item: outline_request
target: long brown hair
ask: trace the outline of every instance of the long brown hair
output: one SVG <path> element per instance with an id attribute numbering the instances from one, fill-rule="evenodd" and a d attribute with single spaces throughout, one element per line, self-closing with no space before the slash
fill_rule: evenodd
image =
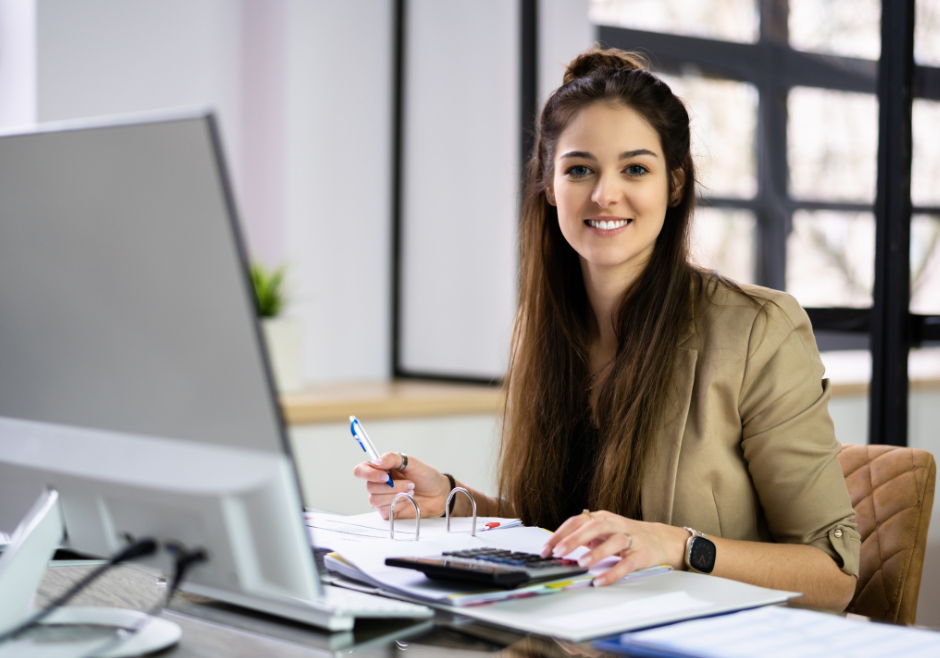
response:
<path id="1" fill-rule="evenodd" d="M 555 529 L 562 521 L 565 493 L 561 478 L 566 461 L 577 447 L 576 429 L 589 410 L 589 344 L 596 330 L 580 267 L 579 258 L 560 231 L 556 207 L 548 203 L 546 192 L 553 178 L 555 149 L 561 133 L 581 110 L 600 101 L 633 108 L 657 131 L 669 172 L 684 171 L 684 186 L 669 192 L 678 194 L 678 202 L 670 205 L 648 265 L 614 311 L 617 349 L 613 367 L 599 392 L 593 419 L 599 427 L 596 469 L 589 496 L 592 509 L 604 509 L 633 518 L 640 518 L 640 489 L 644 464 L 651 458 L 669 399 L 678 342 L 692 315 L 693 287 L 702 281 L 689 261 L 689 231 L 695 196 L 688 112 L 667 85 L 648 71 L 641 57 L 618 50 L 590 49 L 568 65 L 562 86 L 551 95 L 541 113 L 535 147 L 527 166 L 520 231 L 520 279 L 518 307 L 507 379 L 508 397 L 504 420 L 499 472 L 500 496 L 525 523 Z"/>

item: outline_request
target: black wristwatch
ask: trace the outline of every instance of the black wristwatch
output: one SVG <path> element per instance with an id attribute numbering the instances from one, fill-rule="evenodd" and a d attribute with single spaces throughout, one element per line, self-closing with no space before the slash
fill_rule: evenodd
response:
<path id="1" fill-rule="evenodd" d="M 714 568 L 716 560 L 716 546 L 704 534 L 686 526 L 684 529 L 690 532 L 691 536 L 686 543 L 685 562 L 687 568 L 691 571 L 708 574 L 712 572 Z"/>

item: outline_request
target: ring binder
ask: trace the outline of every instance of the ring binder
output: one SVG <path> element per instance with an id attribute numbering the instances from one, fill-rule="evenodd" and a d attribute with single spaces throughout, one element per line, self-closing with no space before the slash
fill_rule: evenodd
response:
<path id="1" fill-rule="evenodd" d="M 472 507 L 472 529 L 471 536 L 475 536 L 476 532 L 477 510 L 475 500 L 468 490 L 462 487 L 454 487 L 450 493 L 445 504 L 446 528 L 447 532 L 450 532 L 450 504 L 452 499 L 456 493 L 461 492 L 469 497 Z"/>
<path id="2" fill-rule="evenodd" d="M 393 499 L 390 509 L 389 516 L 389 538 L 394 540 L 394 511 L 396 503 L 399 499 L 403 497 L 408 500 L 414 505 L 416 514 L 416 525 L 414 541 L 418 541 L 419 537 L 421 515 L 419 506 L 412 496 L 403 492 L 397 494 Z"/>

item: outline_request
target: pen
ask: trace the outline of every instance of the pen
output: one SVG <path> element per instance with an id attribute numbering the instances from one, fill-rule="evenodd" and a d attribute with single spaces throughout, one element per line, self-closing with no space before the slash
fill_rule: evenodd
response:
<path id="1" fill-rule="evenodd" d="M 350 428 L 353 436 L 363 450 L 369 457 L 369 459 L 373 464 L 378 461 L 379 455 L 370 439 L 364 429 L 360 421 L 354 416 L 350 416 Z M 388 474 L 388 485 L 394 488 L 394 484 L 390 474 Z"/>

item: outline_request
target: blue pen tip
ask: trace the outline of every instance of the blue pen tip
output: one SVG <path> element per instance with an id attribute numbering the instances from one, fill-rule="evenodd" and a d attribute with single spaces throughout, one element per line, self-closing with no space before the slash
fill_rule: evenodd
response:
<path id="1" fill-rule="evenodd" d="M 392 479 L 390 475 L 388 475 L 388 484 L 390 487 L 394 487 L 394 484 Z"/>

